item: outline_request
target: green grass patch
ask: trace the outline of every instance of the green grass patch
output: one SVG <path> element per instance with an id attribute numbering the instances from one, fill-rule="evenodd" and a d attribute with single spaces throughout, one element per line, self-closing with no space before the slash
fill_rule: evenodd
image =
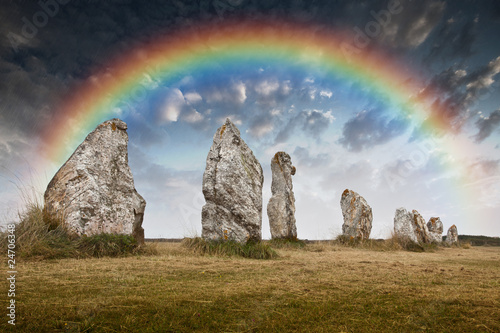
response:
<path id="1" fill-rule="evenodd" d="M 186 238 L 182 241 L 182 245 L 193 250 L 197 253 L 222 256 L 237 256 L 254 259 L 270 259 L 277 258 L 278 254 L 269 245 L 262 242 L 256 242 L 250 241 L 245 244 L 242 244 L 231 240 L 227 241 L 207 241 L 200 237 L 194 238 Z"/>

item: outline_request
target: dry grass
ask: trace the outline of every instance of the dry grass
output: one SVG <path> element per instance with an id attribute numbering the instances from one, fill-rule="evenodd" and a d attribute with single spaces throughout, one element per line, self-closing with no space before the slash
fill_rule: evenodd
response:
<path id="1" fill-rule="evenodd" d="M 16 256 L 25 260 L 36 260 L 70 258 L 100 257 L 107 256 L 118 256 L 156 254 L 155 248 L 144 245 L 139 245 L 133 237 L 128 235 L 106 234 L 95 235 L 88 237 L 80 237 L 73 234 L 67 229 L 62 219 L 55 216 L 43 208 L 44 207 L 34 201 L 28 204 L 24 212 L 19 213 L 19 221 L 16 225 L 15 231 L 16 239 Z M 7 248 L 9 233 L 4 230 L 0 230 L 0 248 Z"/>
<path id="2" fill-rule="evenodd" d="M 500 332 L 500 248 L 442 248 L 434 252 L 380 251 L 346 247 L 331 243 L 308 244 L 304 249 L 278 248 L 279 258 L 271 260 L 258 260 L 235 257 L 200 256 L 178 243 L 158 243 L 159 255 L 116 258 L 65 259 L 18 263 L 17 300 L 17 332 L 189 332 L 193 331 L 216 332 L 456 332 Z M 7 331 L 6 319 L 0 323 L 0 331 Z M 2 279 L 2 290 L 6 290 L 6 280 Z"/>

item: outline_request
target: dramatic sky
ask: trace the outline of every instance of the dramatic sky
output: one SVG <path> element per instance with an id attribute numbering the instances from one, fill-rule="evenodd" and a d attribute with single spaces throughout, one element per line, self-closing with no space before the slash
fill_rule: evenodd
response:
<path id="1" fill-rule="evenodd" d="M 103 121 L 117 116 L 129 124 L 129 161 L 137 190 L 148 201 L 143 226 L 147 237 L 177 238 L 201 234 L 202 176 L 214 132 L 229 116 L 264 168 L 263 215 L 263 238 L 270 238 L 266 209 L 271 187 L 270 160 L 277 151 L 287 151 L 297 169 L 294 181 L 298 237 L 304 239 L 328 239 L 340 234 L 343 221 L 339 196 L 347 187 L 361 194 L 373 209 L 372 238 L 389 237 L 395 210 L 400 207 L 418 210 L 426 220 L 433 216 L 440 216 L 446 230 L 454 223 L 461 234 L 500 235 L 500 1 L 318 1 L 292 0 L 109 1 L 43 0 L 39 1 L 1 1 L 0 7 L 0 207 L 2 224 L 12 220 L 27 195 L 40 199 L 50 179 L 90 131 Z M 241 23 L 267 25 L 278 34 L 289 31 L 283 45 L 301 45 L 308 59 L 286 54 L 281 58 L 259 57 L 257 52 L 240 53 L 241 58 L 206 59 L 199 46 L 217 51 L 214 44 Z M 101 82 L 122 80 L 124 58 L 129 67 L 143 68 L 132 89 L 117 93 Z M 322 45 L 312 44 L 299 31 L 317 32 L 324 42 L 343 40 L 342 50 L 312 55 Z M 94 99 L 105 95 L 111 101 L 105 110 L 75 117 L 76 104 L 93 108 Z M 184 56 L 188 65 L 178 60 L 155 62 L 149 54 L 158 49 Z M 356 56 L 385 58 L 378 77 L 362 73 L 378 73 L 366 63 L 356 60 Z M 218 28 L 211 38 L 200 37 L 208 26 Z M 336 67 L 327 67 L 332 56 L 340 57 Z M 195 66 L 188 63 L 195 52 L 200 54 Z M 48 138 L 52 131 L 59 133 L 56 140 Z M 263 47 L 274 50 L 275 46 L 266 44 L 263 37 Z"/>

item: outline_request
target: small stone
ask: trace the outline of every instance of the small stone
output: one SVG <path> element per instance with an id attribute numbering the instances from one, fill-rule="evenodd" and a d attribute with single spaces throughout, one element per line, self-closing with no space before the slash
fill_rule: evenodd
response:
<path id="1" fill-rule="evenodd" d="M 415 209 L 411 212 L 407 212 L 407 210 L 403 208 L 400 208 L 396 210 L 394 221 L 394 231 L 397 236 L 404 239 L 408 239 L 416 243 L 430 243 L 429 232 L 425 221 L 421 215 Z"/>
<path id="2" fill-rule="evenodd" d="M 296 239 L 297 237 L 295 214 L 295 201 L 293 189 L 292 178 L 297 169 L 292 165 L 290 156 L 284 152 L 277 152 L 271 161 L 272 181 L 271 189 L 272 195 L 267 206 L 267 210 L 270 226 L 271 235 L 273 239 L 277 238 L 290 239 Z"/>
<path id="3" fill-rule="evenodd" d="M 202 238 L 209 240 L 233 240 L 245 244 L 248 240 L 261 241 L 262 209 L 262 187 L 264 178 L 262 168 L 251 150 L 240 136 L 239 129 L 228 119 L 216 132 L 213 138 L 213 143 L 207 156 L 206 167 L 203 177 L 203 192 L 206 202 L 202 209 Z"/>
<path id="4" fill-rule="evenodd" d="M 451 245 L 452 244 L 457 244 L 458 242 L 458 234 L 457 227 L 454 225 L 452 225 L 448 230 L 446 240 L 447 243 Z"/>
<path id="5" fill-rule="evenodd" d="M 90 236 L 103 233 L 109 233 L 131 235 L 135 237 L 139 243 L 144 243 L 144 232 L 142 225 L 146 202 L 136 191 L 132 174 L 128 162 L 128 137 L 126 123 L 119 119 L 113 119 L 104 122 L 91 132 L 59 170 L 48 185 L 44 195 L 45 207 L 48 211 L 61 216 L 70 230 L 78 235 L 85 235 Z"/>
<path id="6" fill-rule="evenodd" d="M 369 239 L 370 234 L 372 227 L 372 210 L 364 198 L 352 190 L 346 189 L 343 193 L 340 201 L 344 222 L 342 228 L 344 235 L 354 238 L 364 240 Z"/>
<path id="7" fill-rule="evenodd" d="M 430 241 L 439 243 L 442 242 L 443 224 L 440 219 L 439 217 L 431 217 L 427 223 L 427 227 L 429 232 Z"/>

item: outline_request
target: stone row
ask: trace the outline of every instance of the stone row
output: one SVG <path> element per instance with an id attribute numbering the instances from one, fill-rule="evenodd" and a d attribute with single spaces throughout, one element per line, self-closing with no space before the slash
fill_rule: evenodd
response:
<path id="1" fill-rule="evenodd" d="M 146 202 L 136 191 L 132 174 L 128 162 L 128 142 L 127 125 L 119 119 L 112 119 L 101 124 L 87 136 L 50 182 L 44 195 L 45 209 L 63 219 L 70 230 L 76 234 L 89 236 L 102 233 L 111 233 L 132 235 L 141 243 L 145 240 L 142 225 Z M 261 166 L 251 150 L 241 137 L 238 129 L 228 118 L 216 132 L 206 160 L 202 188 L 206 203 L 202 209 L 202 237 L 209 240 L 232 240 L 242 243 L 261 240 L 263 171 Z M 271 160 L 272 181 L 271 188 L 272 195 L 267 206 L 271 234 L 272 238 L 297 239 L 294 196 L 292 178 L 296 171 L 288 154 L 284 152 L 277 152 Z M 372 210 L 364 198 L 354 191 L 347 189 L 342 194 L 340 203 L 344 221 L 341 232 L 352 239 L 369 239 L 372 226 Z M 394 232 L 398 237 L 421 243 L 440 242 L 443 226 L 439 217 L 432 217 L 427 224 L 416 210 L 408 212 L 403 208 L 398 208 L 394 220 Z M 458 242 L 457 228 L 453 226 L 448 230 L 447 243 Z"/>

